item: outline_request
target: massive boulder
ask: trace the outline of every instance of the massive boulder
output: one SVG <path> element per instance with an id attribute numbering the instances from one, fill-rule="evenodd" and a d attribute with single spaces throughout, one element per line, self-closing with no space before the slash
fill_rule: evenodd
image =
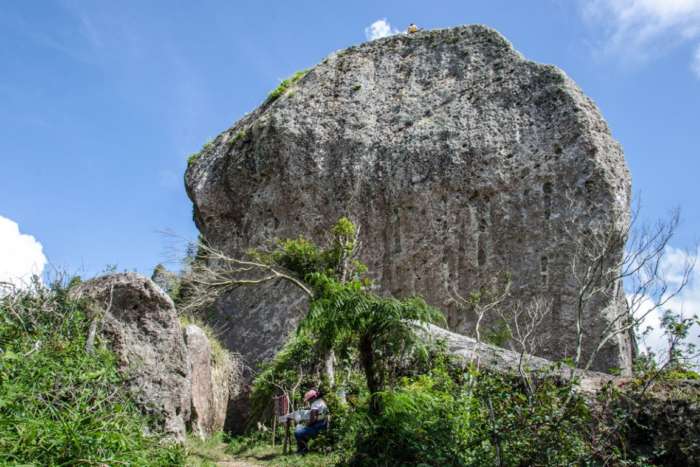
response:
<path id="1" fill-rule="evenodd" d="M 134 273 L 121 273 L 102 276 L 81 284 L 70 292 L 76 297 L 89 299 L 97 335 L 106 340 L 116 355 L 119 369 L 126 377 L 131 391 L 142 410 L 162 423 L 161 428 L 175 440 L 182 441 L 185 436 L 185 423 L 190 417 L 190 363 L 173 302 L 153 281 Z"/>
<path id="2" fill-rule="evenodd" d="M 556 359 L 573 355 L 575 344 L 575 285 L 570 261 L 579 247 L 604 236 L 610 229 L 624 230 L 629 221 L 630 178 L 621 150 L 593 102 L 559 68 L 527 61 L 498 32 L 482 26 L 468 26 L 385 38 L 336 52 L 221 134 L 187 167 L 186 189 L 193 202 L 195 223 L 209 243 L 235 256 L 272 239 L 303 235 L 318 241 L 340 216 L 346 215 L 359 224 L 362 244 L 361 259 L 368 264 L 380 291 L 396 296 L 423 295 L 428 302 L 446 311 L 451 329 L 464 334 L 474 333 L 475 317 L 454 302 L 455 291 L 465 297 L 506 274 L 512 278 L 512 301 L 526 301 L 542 296 L 552 303 L 552 313 L 540 331 L 549 335 L 539 355 Z M 232 350 L 245 352 L 260 339 L 279 342 L 268 333 L 285 333 L 298 318 L 298 310 L 278 305 L 281 300 L 299 302 L 283 284 L 251 302 L 253 291 L 238 290 L 218 304 L 218 317 L 250 330 L 245 339 L 231 339 Z M 584 311 L 585 356 L 604 327 L 625 302 L 618 293 L 617 298 L 596 297 Z M 613 340 L 596 359 L 594 369 L 630 368 L 632 349 L 629 335 Z M 487 316 L 485 326 L 497 326 L 497 320 Z"/>

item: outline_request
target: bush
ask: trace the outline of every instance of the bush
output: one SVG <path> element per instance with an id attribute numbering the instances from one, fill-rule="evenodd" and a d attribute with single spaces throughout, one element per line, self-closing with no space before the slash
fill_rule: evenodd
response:
<path id="1" fill-rule="evenodd" d="M 382 405 L 384 409 L 380 418 L 370 417 L 365 409 L 360 409 L 350 416 L 346 424 L 346 450 L 350 455 L 349 463 L 359 465 L 464 465 L 464 447 L 465 431 L 469 426 L 469 416 L 471 412 L 466 399 L 455 396 L 451 382 L 439 381 L 426 375 L 410 380 L 406 380 L 399 388 L 382 393 Z"/>
<path id="2" fill-rule="evenodd" d="M 247 423 L 250 429 L 259 422 L 265 422 L 273 416 L 272 407 L 272 398 L 281 395 L 282 390 L 287 391 L 292 407 L 299 407 L 302 403 L 302 390 L 317 385 L 314 369 L 318 368 L 321 363 L 314 343 L 308 334 L 301 332 L 291 338 L 273 360 L 263 366 L 260 372 L 253 381 L 251 397 L 251 416 Z M 300 368 L 307 370 L 300 379 L 299 374 Z"/>
<path id="3" fill-rule="evenodd" d="M 579 401 L 573 400 L 567 408 L 563 407 L 564 391 L 545 382 L 531 401 L 517 386 L 517 382 L 473 371 L 466 373 L 464 381 L 457 381 L 444 370 L 439 368 L 426 375 L 404 379 L 400 385 L 382 394 L 383 414 L 378 418 L 370 417 L 363 407 L 350 415 L 345 423 L 345 438 L 341 443 L 351 465 L 499 465 L 498 457 L 503 465 L 576 465 L 589 455 L 586 442 L 588 415 Z"/>
<path id="4" fill-rule="evenodd" d="M 0 464 L 61 465 L 125 464 L 132 465 L 180 465 L 184 463 L 183 450 L 178 446 L 164 444 L 161 436 L 152 430 L 155 420 L 148 420 L 140 413 L 122 385 L 124 377 L 117 371 L 114 355 L 101 343 L 90 353 L 86 352 L 86 341 L 90 324 L 82 303 L 68 298 L 66 288 L 56 283 L 50 290 L 37 286 L 32 292 L 14 292 L 0 299 Z"/>
<path id="5" fill-rule="evenodd" d="M 188 158 L 188 168 L 197 162 L 205 152 L 210 151 L 213 147 L 214 143 L 213 140 L 208 140 L 199 152 L 191 154 Z"/>
<path id="6" fill-rule="evenodd" d="M 308 73 L 308 70 L 303 70 L 297 72 L 291 77 L 284 80 L 269 94 L 264 104 L 269 104 L 273 102 L 286 93 L 288 89 L 302 78 Z"/>
<path id="7" fill-rule="evenodd" d="M 199 153 L 194 153 L 189 156 L 187 161 L 188 165 L 188 167 L 191 166 L 197 162 L 201 155 L 201 152 L 197 152 Z"/>

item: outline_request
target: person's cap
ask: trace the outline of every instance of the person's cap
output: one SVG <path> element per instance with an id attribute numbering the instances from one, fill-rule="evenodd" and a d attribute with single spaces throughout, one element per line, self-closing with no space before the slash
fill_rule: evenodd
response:
<path id="1" fill-rule="evenodd" d="M 307 402 L 312 400 L 318 397 L 318 393 L 316 390 L 312 389 L 312 390 L 307 391 L 304 396 L 304 402 Z"/>

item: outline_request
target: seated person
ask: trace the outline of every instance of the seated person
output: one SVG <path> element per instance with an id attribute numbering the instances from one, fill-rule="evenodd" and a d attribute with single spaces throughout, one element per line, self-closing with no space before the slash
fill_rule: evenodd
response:
<path id="1" fill-rule="evenodd" d="M 319 432 L 327 428 L 328 408 L 319 391 L 312 389 L 304 395 L 304 402 L 310 404 L 308 420 L 297 425 L 295 432 L 295 436 L 297 443 L 297 452 L 303 454 L 308 451 L 308 440 L 318 435 Z"/>

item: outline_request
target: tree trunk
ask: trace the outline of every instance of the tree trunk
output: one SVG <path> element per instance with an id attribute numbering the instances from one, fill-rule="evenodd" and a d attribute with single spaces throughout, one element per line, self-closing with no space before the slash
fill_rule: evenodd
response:
<path id="1" fill-rule="evenodd" d="M 370 395 L 369 413 L 373 416 L 380 416 L 382 411 L 380 397 L 380 393 L 383 388 L 381 379 L 377 372 L 375 357 L 373 351 L 371 337 L 364 335 L 360 339 L 360 343 L 359 348 L 361 365 L 365 374 L 367 385 Z"/>

